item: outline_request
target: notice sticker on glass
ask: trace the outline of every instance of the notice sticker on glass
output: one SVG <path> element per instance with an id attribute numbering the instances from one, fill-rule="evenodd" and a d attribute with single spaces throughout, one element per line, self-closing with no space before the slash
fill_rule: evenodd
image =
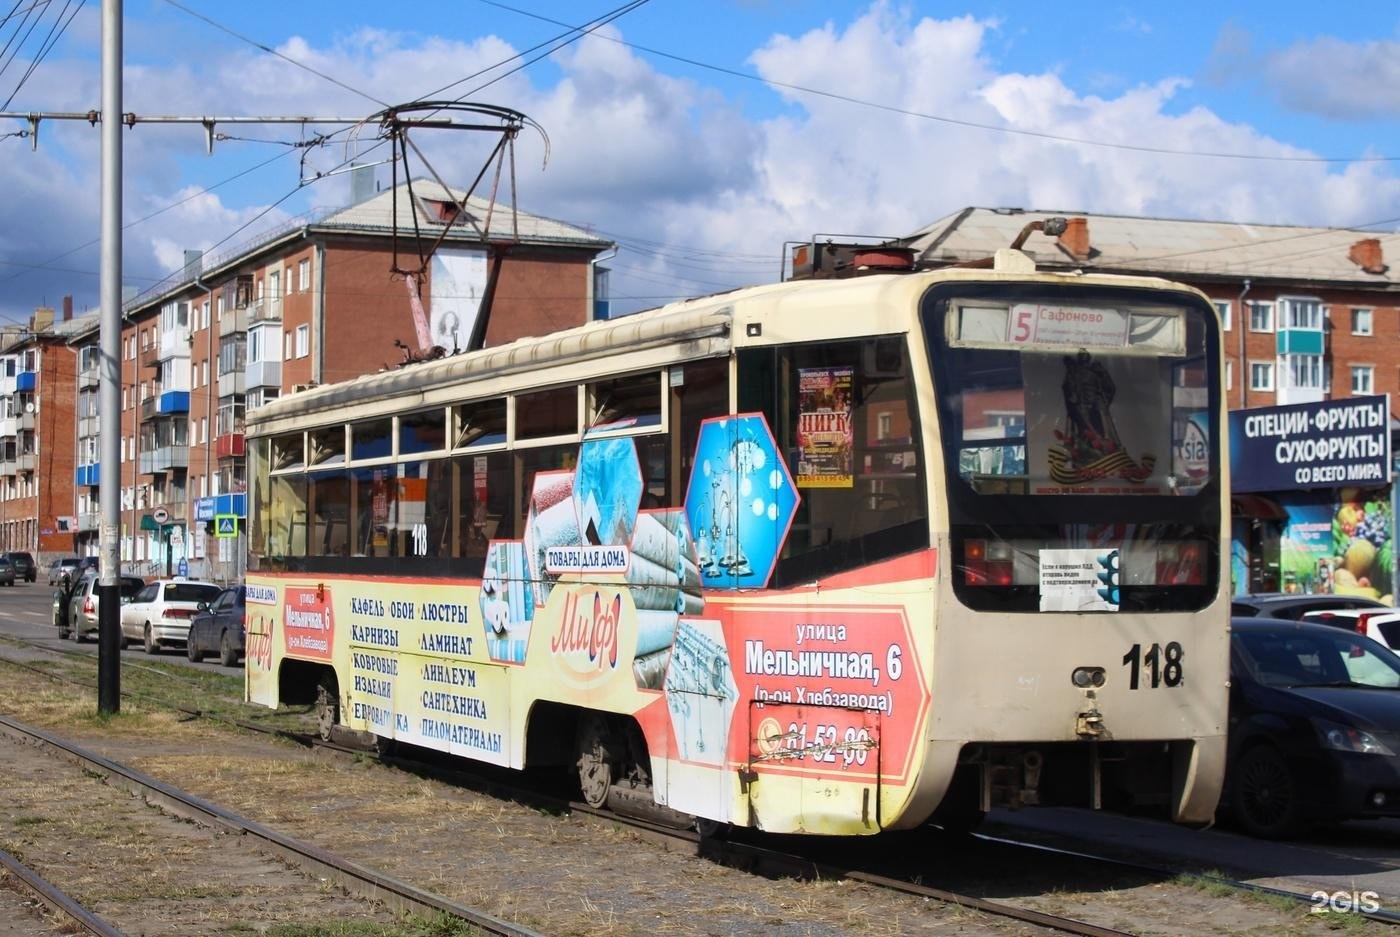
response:
<path id="1" fill-rule="evenodd" d="M 1119 550 L 1105 548 L 1075 548 L 1071 549 L 1044 549 L 1039 551 L 1040 581 L 1040 611 L 1117 611 L 1119 607 Z"/>

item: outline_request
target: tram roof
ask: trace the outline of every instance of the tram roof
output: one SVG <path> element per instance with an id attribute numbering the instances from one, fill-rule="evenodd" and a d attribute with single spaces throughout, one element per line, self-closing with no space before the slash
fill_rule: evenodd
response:
<path id="1" fill-rule="evenodd" d="M 291 393 L 248 412 L 245 419 L 252 434 L 292 432 L 319 418 L 334 421 L 339 412 L 355 409 L 357 418 L 382 403 L 386 413 L 443 405 L 478 396 L 463 389 L 472 382 L 494 380 L 490 394 L 537 390 L 727 354 L 735 344 L 769 344 L 905 332 L 911 323 L 905 310 L 935 281 L 1070 280 L 1083 286 L 1098 281 L 1160 289 L 1180 286 L 1154 277 L 1073 275 L 1057 272 L 946 268 L 934 271 L 834 279 L 791 280 L 708 295 L 544 335 L 523 337 L 507 344 L 400 367 Z M 552 378 L 540 372 L 566 366 L 567 374 Z M 906 301 L 878 303 L 876 297 Z M 862 315 L 851 315 L 852 308 L 864 308 Z M 753 323 L 761 328 L 744 335 Z M 823 322 L 819 335 L 812 326 Z"/>

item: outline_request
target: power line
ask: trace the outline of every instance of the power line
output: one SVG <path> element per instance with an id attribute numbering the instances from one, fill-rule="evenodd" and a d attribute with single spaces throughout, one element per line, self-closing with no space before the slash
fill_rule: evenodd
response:
<path id="1" fill-rule="evenodd" d="M 30 63 L 27 69 L 10 95 L 0 107 L 0 109 L 7 108 L 39 65 L 66 31 L 72 21 L 85 5 L 86 0 L 80 0 L 77 6 L 67 18 L 63 18 L 70 5 L 72 0 L 66 0 L 64 8 L 58 15 L 38 53 Z M 53 32 L 57 27 L 57 35 Z"/>
<path id="2" fill-rule="evenodd" d="M 773 87 L 871 108 L 909 117 L 991 132 L 1017 135 L 1054 142 L 1171 156 L 1282 162 L 1323 163 L 1388 162 L 1400 161 L 1400 156 L 1323 157 L 1258 154 L 1218 151 L 1200 151 L 1115 142 L 984 123 L 923 112 L 833 92 L 775 80 L 685 57 L 607 36 L 601 38 L 632 49 L 700 68 Z M 479 0 L 488 5 L 555 25 L 564 26 L 569 24 L 493 0 Z"/>
<path id="3" fill-rule="evenodd" d="M 342 88 L 381 106 L 387 108 L 391 105 L 370 94 L 275 50 L 267 45 L 242 34 L 175 0 L 165 0 L 166 3 L 244 42 Z"/>

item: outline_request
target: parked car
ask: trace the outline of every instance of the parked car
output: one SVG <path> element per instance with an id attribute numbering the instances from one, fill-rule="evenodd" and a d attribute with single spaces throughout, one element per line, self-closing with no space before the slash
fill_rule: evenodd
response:
<path id="1" fill-rule="evenodd" d="M 57 586 L 71 581 L 75 578 L 74 573 L 77 569 L 81 558 L 76 556 L 57 558 L 50 565 L 48 575 L 48 582 L 50 586 Z"/>
<path id="2" fill-rule="evenodd" d="M 88 634 L 96 635 L 99 629 L 99 580 L 95 571 L 87 571 L 66 593 L 67 612 L 59 626 L 59 638 L 65 639 L 71 636 L 75 642 L 81 643 Z M 121 602 L 126 605 L 145 585 L 145 581 L 138 576 L 118 576 L 117 584 Z"/>
<path id="3" fill-rule="evenodd" d="M 0 584 L 11 587 L 15 586 L 16 574 L 16 570 L 8 555 L 0 554 Z"/>
<path id="4" fill-rule="evenodd" d="M 1274 593 L 1259 593 L 1234 596 L 1231 602 L 1231 615 L 1238 617 L 1268 617 L 1293 620 L 1298 620 L 1307 612 L 1354 608 L 1369 608 L 1388 609 L 1392 607 L 1369 597 L 1326 594 Z"/>
<path id="5" fill-rule="evenodd" d="M 1268 838 L 1288 838 L 1315 822 L 1400 816 L 1400 658 L 1367 637 L 1330 626 L 1276 619 L 1232 619 L 1230 717 L 1223 815 L 1251 835 Z"/>
<path id="6" fill-rule="evenodd" d="M 6 554 L 15 568 L 16 579 L 21 578 L 30 583 L 36 582 L 37 576 L 37 568 L 32 554 L 25 551 L 12 551 Z"/>
<path id="7" fill-rule="evenodd" d="M 130 641 L 140 640 L 147 654 L 155 654 L 164 646 L 171 644 L 186 644 L 191 620 L 200 604 L 209 602 L 222 590 L 214 583 L 179 578 L 155 581 L 146 585 L 123 607 L 121 615 L 121 645 L 124 649 Z"/>
<path id="8" fill-rule="evenodd" d="M 188 659 L 195 662 L 201 661 L 207 653 L 217 653 L 222 666 L 235 666 L 244 655 L 245 587 L 241 584 L 224 589 L 212 602 L 199 604 L 200 609 L 192 619 L 186 646 Z"/>
<path id="9" fill-rule="evenodd" d="M 1333 609 L 1305 613 L 1301 621 L 1344 628 L 1370 638 L 1400 655 L 1400 610 L 1387 607 L 1382 609 L 1361 608 L 1345 609 Z"/>

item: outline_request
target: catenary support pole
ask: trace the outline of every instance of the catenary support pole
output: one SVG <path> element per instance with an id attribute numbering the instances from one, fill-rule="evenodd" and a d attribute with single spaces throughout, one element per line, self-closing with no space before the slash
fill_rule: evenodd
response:
<path id="1" fill-rule="evenodd" d="M 100 315 L 100 419 L 99 502 L 100 512 L 98 713 L 117 713 L 120 707 L 120 668 L 119 517 L 121 413 L 120 400 L 122 213 L 122 48 L 122 0 L 102 0 L 101 59 L 102 113 L 108 117 L 101 126 Z"/>

